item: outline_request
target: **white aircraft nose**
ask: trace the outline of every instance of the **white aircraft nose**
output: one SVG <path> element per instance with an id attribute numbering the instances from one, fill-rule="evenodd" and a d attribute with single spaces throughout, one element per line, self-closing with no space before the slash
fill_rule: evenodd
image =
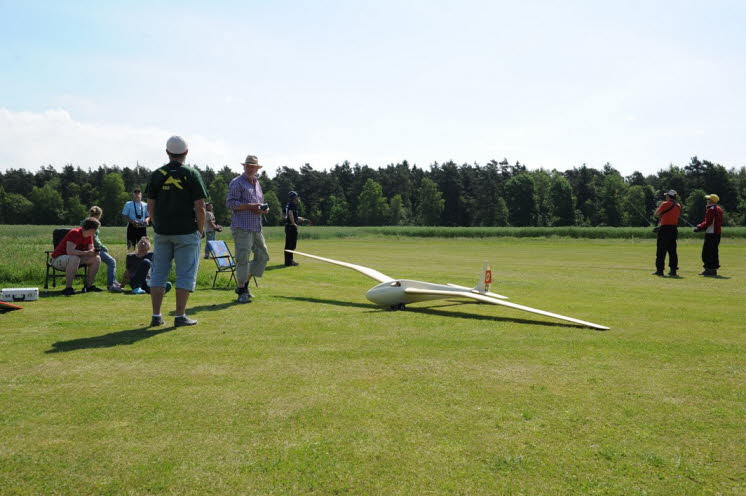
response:
<path id="1" fill-rule="evenodd" d="M 387 306 L 396 305 L 404 302 L 403 298 L 405 295 L 400 282 L 396 281 L 382 283 L 372 288 L 366 292 L 366 298 L 370 301 L 380 306 Z"/>

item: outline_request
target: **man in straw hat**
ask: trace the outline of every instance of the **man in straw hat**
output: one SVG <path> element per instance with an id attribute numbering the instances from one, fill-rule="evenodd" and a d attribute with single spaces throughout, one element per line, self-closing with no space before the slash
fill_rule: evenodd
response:
<path id="1" fill-rule="evenodd" d="M 269 211 L 268 206 L 264 201 L 263 191 L 256 175 L 261 166 L 256 156 L 248 155 L 242 165 L 245 172 L 231 181 L 226 201 L 227 207 L 232 211 L 231 222 L 231 229 L 235 243 L 236 272 L 238 303 L 250 303 L 252 295 L 249 290 L 248 283 L 252 276 L 256 278 L 261 277 L 270 258 L 262 230 L 262 216 Z M 255 255 L 249 264 L 250 251 Z"/>
<path id="2" fill-rule="evenodd" d="M 704 196 L 707 200 L 705 220 L 694 228 L 694 232 L 706 231 L 701 256 L 705 270 L 698 275 L 709 276 L 717 276 L 717 270 L 720 266 L 719 261 L 719 247 L 721 236 L 721 229 L 723 217 L 723 211 L 718 204 L 720 197 L 716 194 L 711 194 Z"/>
<path id="3" fill-rule="evenodd" d="M 186 317 L 186 307 L 190 293 L 195 291 L 197 272 L 199 266 L 201 240 L 204 236 L 206 188 L 199 171 L 184 164 L 188 151 L 187 143 L 179 136 L 173 136 L 167 140 L 166 151 L 170 161 L 153 172 L 146 190 L 148 207 L 154 227 L 154 249 L 151 273 L 150 292 L 153 311 L 151 326 L 158 326 L 164 323 L 160 310 L 167 283 L 172 261 L 176 264 L 176 315 L 174 321 L 175 327 L 196 325 L 197 321 Z"/>

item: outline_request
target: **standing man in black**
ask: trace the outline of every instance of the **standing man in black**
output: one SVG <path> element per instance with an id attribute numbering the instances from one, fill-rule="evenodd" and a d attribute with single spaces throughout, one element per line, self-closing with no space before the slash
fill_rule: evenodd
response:
<path id="1" fill-rule="evenodd" d="M 306 219 L 298 215 L 298 210 L 299 194 L 291 190 L 288 196 L 289 200 L 284 209 L 285 223 L 285 232 L 286 236 L 284 257 L 285 261 L 285 266 L 296 266 L 299 264 L 293 260 L 293 253 L 290 253 L 286 250 L 295 250 L 297 245 L 298 229 L 298 224 L 302 222 L 306 222 Z"/>
<path id="2" fill-rule="evenodd" d="M 189 296 L 196 288 L 196 281 L 201 252 L 201 240 L 204 236 L 206 186 L 198 170 L 184 164 L 189 149 L 186 142 L 181 136 L 173 136 L 167 140 L 166 148 L 169 163 L 155 170 L 152 174 L 147 188 L 148 204 L 155 230 L 153 259 L 151 272 L 150 293 L 153 312 L 151 326 L 163 325 L 164 321 L 161 314 L 161 307 L 164 294 L 169 287 L 168 279 L 173 261 L 175 266 L 176 278 L 176 309 L 174 321 L 175 327 L 196 325 L 197 321 L 186 316 L 186 308 Z"/>
<path id="3" fill-rule="evenodd" d="M 723 210 L 718 206 L 719 198 L 718 194 L 711 194 L 704 196 L 707 200 L 705 220 L 694 228 L 694 232 L 705 231 L 705 238 L 702 250 L 702 258 L 704 270 L 698 275 L 707 276 L 717 276 L 717 270 L 720 266 L 719 261 L 719 246 L 720 242 L 723 217 Z"/>
<path id="4" fill-rule="evenodd" d="M 142 196 L 140 188 L 135 188 L 132 193 L 132 200 L 126 203 L 123 208 L 122 213 L 127 222 L 127 244 L 128 248 L 136 248 L 137 244 L 141 238 L 147 236 L 146 228 L 150 221 L 148 205 L 142 201 Z"/>
<path id="5" fill-rule="evenodd" d="M 661 203 L 653 215 L 660 219 L 657 234 L 656 270 L 653 275 L 660 276 L 664 276 L 665 261 L 666 253 L 669 257 L 669 264 L 670 270 L 668 275 L 676 278 L 678 267 L 677 242 L 677 227 L 681 210 L 681 206 L 676 200 L 677 192 L 674 190 L 669 190 L 665 195 L 665 201 Z"/>

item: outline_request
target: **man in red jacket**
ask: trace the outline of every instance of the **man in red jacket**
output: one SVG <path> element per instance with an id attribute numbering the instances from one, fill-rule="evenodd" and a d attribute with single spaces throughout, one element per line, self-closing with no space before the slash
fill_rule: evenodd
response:
<path id="1" fill-rule="evenodd" d="M 666 253 L 669 257 L 669 265 L 670 269 L 669 276 L 676 277 L 678 268 L 677 241 L 677 227 L 681 210 L 681 206 L 676 200 L 677 192 L 674 190 L 669 190 L 665 195 L 665 201 L 660 204 L 654 214 L 655 217 L 660 219 L 657 233 L 656 270 L 653 274 L 657 276 L 664 276 L 664 270 Z"/>
<path id="2" fill-rule="evenodd" d="M 703 263 L 704 271 L 698 275 L 709 276 L 717 276 L 717 270 L 720 266 L 719 261 L 719 245 L 721 237 L 721 229 L 723 217 L 723 210 L 718 206 L 719 198 L 718 194 L 711 194 L 704 196 L 707 200 L 705 220 L 694 228 L 694 232 L 705 231 L 705 237 L 701 255 Z"/>

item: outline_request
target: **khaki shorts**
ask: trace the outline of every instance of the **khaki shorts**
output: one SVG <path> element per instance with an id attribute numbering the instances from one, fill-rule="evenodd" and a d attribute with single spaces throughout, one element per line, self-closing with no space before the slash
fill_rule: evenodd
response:
<path id="1" fill-rule="evenodd" d="M 55 269 L 61 270 L 65 271 L 71 257 L 70 255 L 61 255 L 52 259 L 51 264 Z M 88 259 L 92 259 L 92 257 L 80 257 L 80 265 L 85 265 L 89 264 L 92 260 L 86 260 Z"/>

